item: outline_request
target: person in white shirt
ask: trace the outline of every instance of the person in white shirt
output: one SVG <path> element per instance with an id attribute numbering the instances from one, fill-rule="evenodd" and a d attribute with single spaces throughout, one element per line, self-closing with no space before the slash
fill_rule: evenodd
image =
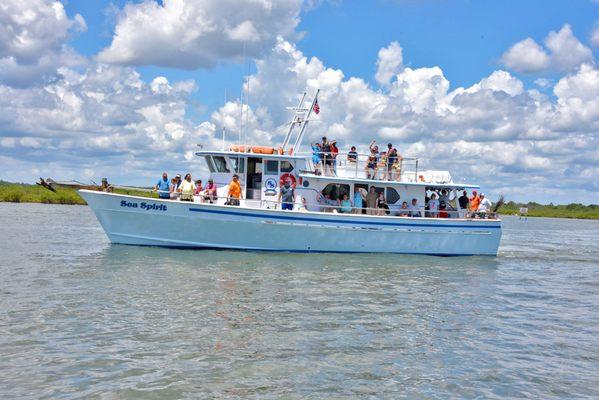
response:
<path id="1" fill-rule="evenodd" d="M 481 193 L 480 196 L 480 202 L 477 211 L 482 213 L 489 212 L 491 208 L 492 204 L 492 203 L 489 199 L 485 197 L 485 195 Z"/>

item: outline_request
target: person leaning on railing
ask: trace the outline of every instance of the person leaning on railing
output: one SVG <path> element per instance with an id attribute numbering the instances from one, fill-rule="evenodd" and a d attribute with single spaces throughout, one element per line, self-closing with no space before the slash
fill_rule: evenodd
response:
<path id="1" fill-rule="evenodd" d="M 193 201 L 193 197 L 195 186 L 190 173 L 186 173 L 184 180 L 181 183 L 177 191 L 180 192 L 180 201 Z"/>
<path id="2" fill-rule="evenodd" d="M 163 172 L 161 179 L 160 179 L 154 187 L 154 190 L 158 192 L 158 194 L 159 198 L 164 199 L 170 199 L 170 184 L 168 178 L 167 172 Z"/>
<path id="3" fill-rule="evenodd" d="M 295 190 L 292 185 L 290 178 L 287 178 L 283 185 L 279 191 L 278 201 L 281 205 L 281 210 L 289 210 L 289 211 L 293 210 L 294 205 L 295 201 Z"/>
<path id="4" fill-rule="evenodd" d="M 217 187 L 213 180 L 214 179 L 209 179 L 207 184 L 204 189 L 204 201 L 207 201 L 212 204 L 216 199 L 217 197 Z"/>

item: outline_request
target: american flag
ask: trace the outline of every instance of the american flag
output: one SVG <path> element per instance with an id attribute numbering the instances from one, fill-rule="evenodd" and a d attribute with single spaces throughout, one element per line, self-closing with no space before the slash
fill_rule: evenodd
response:
<path id="1" fill-rule="evenodd" d="M 315 114 L 319 114 L 320 110 L 320 108 L 318 104 L 318 101 L 316 100 L 313 107 L 313 110 Z"/>

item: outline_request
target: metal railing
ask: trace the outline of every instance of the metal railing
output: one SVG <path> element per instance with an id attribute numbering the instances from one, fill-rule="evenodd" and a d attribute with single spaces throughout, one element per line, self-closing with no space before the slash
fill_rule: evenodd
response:
<path id="1" fill-rule="evenodd" d="M 372 154 L 350 153 L 346 152 L 335 155 L 325 152 L 302 152 L 301 155 L 310 157 L 315 173 L 326 176 L 331 176 L 347 178 L 356 178 L 386 181 L 413 182 L 418 181 L 418 158 L 404 157 L 398 155 L 395 162 L 389 163 L 385 157 L 380 155 L 376 155 L 376 160 L 371 160 Z"/>
<path id="2" fill-rule="evenodd" d="M 322 202 L 310 203 L 305 202 L 305 198 L 297 195 L 293 205 L 293 211 L 307 211 L 327 213 L 333 213 L 374 216 L 383 216 L 403 218 L 430 218 L 453 219 L 498 219 L 498 213 L 485 211 L 451 210 L 428 210 L 423 206 L 417 206 L 417 210 L 399 208 L 392 205 L 388 208 L 368 207 L 343 206 L 336 200 L 330 200 L 338 203 L 334 205 Z M 257 205 L 256 209 L 280 209 L 281 201 L 277 200 L 255 199 L 247 199 L 239 198 L 240 206 L 248 206 L 248 203 L 254 203 Z M 235 198 L 227 196 L 210 196 L 203 194 L 198 195 L 194 194 L 190 203 L 208 203 L 224 205 L 228 202 Z M 177 201 L 186 201 L 179 198 L 164 199 L 166 200 Z M 152 191 L 160 193 L 172 193 L 165 191 Z M 349 212 L 342 211 L 349 208 Z M 313 211 L 313 209 L 318 209 L 318 211 Z"/>

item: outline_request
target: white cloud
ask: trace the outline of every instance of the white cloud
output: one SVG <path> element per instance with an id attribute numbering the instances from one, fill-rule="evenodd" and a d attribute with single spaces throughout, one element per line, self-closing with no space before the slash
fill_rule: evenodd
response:
<path id="1" fill-rule="evenodd" d="M 588 62 L 556 82 L 553 98 L 536 90 L 526 90 L 522 82 L 506 71 L 496 71 L 470 87 L 453 89 L 440 67 L 399 69 L 387 75 L 388 92 L 373 87 L 363 79 L 345 75 L 341 70 L 329 67 L 316 57 L 307 57 L 290 42 L 280 38 L 269 53 L 256 62 L 256 73 L 250 77 L 252 107 L 244 109 L 244 129 L 247 140 L 261 144 L 279 144 L 287 128 L 288 114 L 283 107 L 296 104 L 300 92 L 321 89 L 321 112 L 308 129 L 306 141 L 326 134 L 337 139 L 344 150 L 354 143 L 363 151 L 371 139 L 393 142 L 404 155 L 421 157 L 421 166 L 451 170 L 459 182 L 463 179 L 481 183 L 484 188 L 527 199 L 535 192 L 546 201 L 587 200 L 598 190 L 597 183 L 589 179 L 598 169 L 596 133 L 599 128 L 599 70 Z M 34 87 L 15 87 L 0 83 L 0 161 L 5 178 L 27 180 L 42 174 L 67 179 L 80 177 L 85 171 L 109 177 L 112 181 L 134 184 L 148 184 L 164 169 L 174 172 L 190 170 L 196 175 L 204 170 L 203 162 L 192 156 L 198 142 L 209 148 L 220 148 L 221 127 L 226 127 L 228 141 L 238 141 L 240 106 L 239 101 L 231 101 L 212 113 L 205 121 L 192 121 L 186 112 L 191 93 L 198 88 L 192 81 L 175 82 L 159 76 L 145 83 L 133 68 L 87 62 L 85 68 L 59 67 L 53 80 Z"/>
<path id="2" fill-rule="evenodd" d="M 199 67 L 210 67 L 223 60 L 240 59 L 244 53 L 249 57 L 256 57 L 275 43 L 277 36 L 288 36 L 293 35 L 297 26 L 302 5 L 301 0 L 165 0 L 161 3 L 151 0 L 145 0 L 140 3 L 128 3 L 118 15 L 112 43 L 98 54 L 98 59 L 103 62 L 137 65 L 153 65 L 191 69 Z"/>
<path id="3" fill-rule="evenodd" d="M 542 47 L 531 38 L 527 38 L 515 44 L 507 51 L 503 54 L 502 59 L 503 64 L 509 68 L 519 72 L 530 73 L 540 71 L 546 69 L 549 65 L 549 57 Z"/>
<path id="4" fill-rule="evenodd" d="M 591 50 L 582 44 L 574 35 L 570 26 L 566 23 L 559 32 L 551 31 L 545 40 L 546 47 L 551 51 L 551 63 L 554 68 L 561 71 L 569 71 L 574 69 L 586 62 L 593 60 L 593 56 Z"/>
<path id="5" fill-rule="evenodd" d="M 388 47 L 380 49 L 378 53 L 377 68 L 375 78 L 379 84 L 385 86 L 389 84 L 393 76 L 399 72 L 402 66 L 403 60 L 402 49 L 398 42 L 391 42 Z"/>
<path id="6" fill-rule="evenodd" d="M 23 1 L 9 0 L 3 2 L 0 8 L 0 82 L 16 86 L 27 86 L 54 77 L 59 66 L 80 64 L 83 60 L 65 45 L 70 31 L 87 29 L 84 19 L 78 14 L 72 19 L 68 17 L 62 4 L 58 1 L 38 0 Z"/>
<path id="7" fill-rule="evenodd" d="M 592 51 L 581 43 L 574 35 L 570 25 L 566 24 L 557 32 L 551 31 L 545 39 L 546 50 L 532 39 L 528 38 L 517 43 L 504 53 L 501 60 L 505 66 L 515 71 L 526 73 L 534 73 L 551 69 L 551 70 L 564 72 L 574 70 L 582 64 L 593 60 Z"/>

